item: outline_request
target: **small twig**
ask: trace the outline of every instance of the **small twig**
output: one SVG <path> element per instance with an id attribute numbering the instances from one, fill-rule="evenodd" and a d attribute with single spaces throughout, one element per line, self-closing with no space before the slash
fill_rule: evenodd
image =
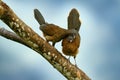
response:
<path id="1" fill-rule="evenodd" d="M 30 47 L 26 44 L 25 43 L 22 39 L 23 38 L 21 38 L 17 35 L 14 33 L 3 28 L 0 28 L 0 36 L 4 36 L 3 37 L 14 41 L 22 44 L 28 47 Z"/>

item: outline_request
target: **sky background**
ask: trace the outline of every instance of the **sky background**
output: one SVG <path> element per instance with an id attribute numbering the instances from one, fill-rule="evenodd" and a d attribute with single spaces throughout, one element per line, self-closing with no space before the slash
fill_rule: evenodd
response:
<path id="1" fill-rule="evenodd" d="M 72 8 L 76 8 L 79 11 L 80 15 L 80 19 L 82 22 L 82 24 L 79 32 L 81 36 L 81 42 L 79 50 L 79 53 L 76 58 L 78 66 L 81 69 L 93 80 L 119 80 L 120 78 L 120 26 L 119 28 L 120 22 L 120 1 L 118 0 L 68 0 L 16 0 L 4 0 L 14 11 L 19 17 L 36 32 L 42 37 L 42 33 L 39 29 L 39 25 L 35 19 L 34 18 L 33 10 L 36 8 L 40 10 L 43 15 L 45 19 L 48 23 L 53 23 L 60 26 L 64 28 L 67 28 L 67 18 L 69 13 Z M 64 77 L 54 68 L 40 55 L 34 51 L 20 44 L 6 39 L 2 37 L 0 37 L 0 80 L 59 80 L 66 80 L 66 78 Z M 11 31 L 7 25 L 5 25 L 1 20 L 0 23 L 0 27 L 3 27 Z M 61 52 L 61 42 L 58 42 L 55 47 Z M 71 62 L 74 63 L 73 59 L 71 57 Z"/>

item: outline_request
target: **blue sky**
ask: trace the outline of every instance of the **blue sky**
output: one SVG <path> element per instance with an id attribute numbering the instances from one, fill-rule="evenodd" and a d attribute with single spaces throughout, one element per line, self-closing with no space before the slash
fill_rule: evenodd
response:
<path id="1" fill-rule="evenodd" d="M 39 29 L 39 25 L 35 19 L 34 20 L 33 11 L 36 7 L 37 8 L 39 9 L 45 18 L 48 23 L 53 23 L 60 26 L 64 28 L 67 28 L 67 17 L 69 13 L 72 8 L 76 8 L 79 12 L 80 14 L 80 18 L 82 22 L 81 28 L 79 32 L 81 36 L 81 44 L 79 49 L 79 53 L 76 58 L 78 66 L 81 69 L 93 80 L 119 80 L 120 78 L 119 74 L 120 74 L 120 44 L 119 39 L 120 41 L 120 35 L 119 31 L 120 29 L 119 24 L 120 18 L 119 14 L 120 14 L 119 8 L 120 10 L 120 1 L 118 0 L 83 0 L 73 0 L 66 1 L 64 0 L 56 1 L 58 0 L 35 0 L 37 1 L 29 0 L 4 0 L 14 11 L 21 19 L 35 31 L 40 35 L 41 35 L 43 38 L 42 33 Z M 6 39 L 2 37 L 0 37 L 0 80 L 50 80 L 48 79 L 54 80 L 58 79 L 61 80 L 65 80 L 65 78 L 55 69 L 40 55 L 34 51 L 20 44 Z M 0 22 L 0 27 L 3 27 L 9 30 L 10 30 L 1 20 Z M 61 52 L 61 44 L 60 42 L 56 44 L 56 48 Z M 71 59 L 71 62 L 74 63 L 73 59 Z"/>

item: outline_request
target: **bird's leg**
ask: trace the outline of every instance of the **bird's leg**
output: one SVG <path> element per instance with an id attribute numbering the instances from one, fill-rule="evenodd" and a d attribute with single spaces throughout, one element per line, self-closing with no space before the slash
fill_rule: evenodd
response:
<path id="1" fill-rule="evenodd" d="M 53 37 L 51 36 L 45 36 L 47 42 L 52 41 Z M 52 46 L 54 47 L 56 42 L 52 42 Z"/>
<path id="2" fill-rule="evenodd" d="M 76 60 L 76 56 L 74 56 L 75 66 L 77 66 Z"/>
<path id="3" fill-rule="evenodd" d="M 53 42 L 52 44 L 53 48 L 55 46 L 55 42 Z"/>

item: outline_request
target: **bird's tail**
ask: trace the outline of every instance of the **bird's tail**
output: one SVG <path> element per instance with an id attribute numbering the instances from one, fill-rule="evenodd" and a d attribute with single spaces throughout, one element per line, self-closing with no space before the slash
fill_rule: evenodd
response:
<path id="1" fill-rule="evenodd" d="M 45 19 L 44 18 L 38 9 L 34 9 L 34 16 L 36 20 L 37 20 L 40 25 L 45 24 Z"/>
<path id="2" fill-rule="evenodd" d="M 79 20 L 79 16 L 80 16 L 78 11 L 76 10 L 78 9 L 73 8 L 70 12 L 68 18 L 68 29 L 74 29 L 78 31 L 79 31 L 81 25 L 81 21 Z"/>

